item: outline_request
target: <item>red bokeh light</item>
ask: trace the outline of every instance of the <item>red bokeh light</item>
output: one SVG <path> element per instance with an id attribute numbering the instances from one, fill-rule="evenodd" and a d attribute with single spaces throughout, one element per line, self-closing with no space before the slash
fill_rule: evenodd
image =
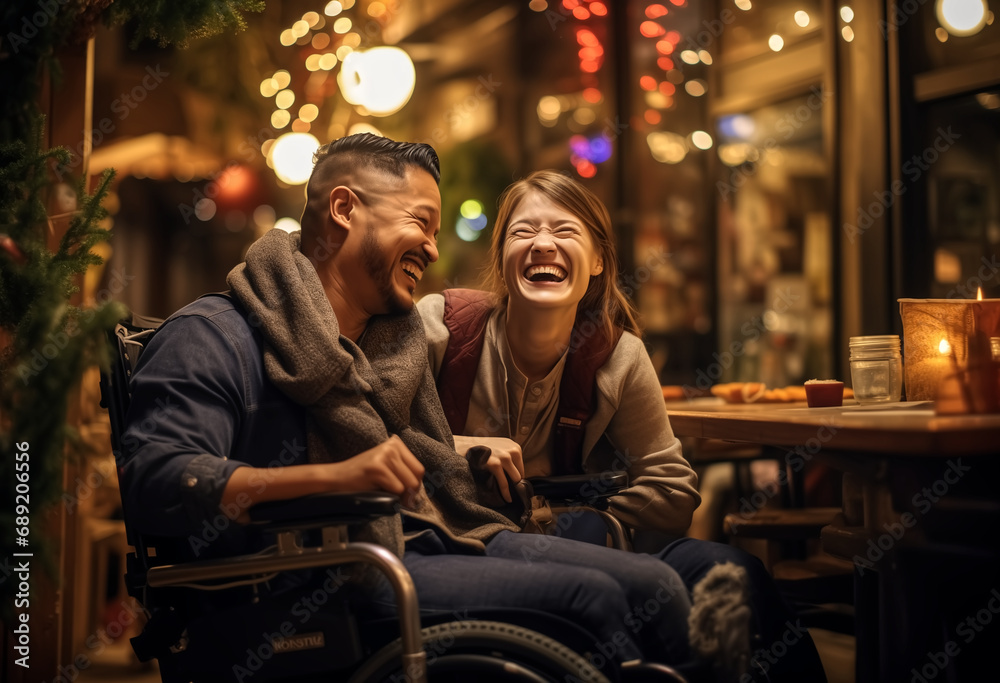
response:
<path id="1" fill-rule="evenodd" d="M 650 4 L 645 11 L 645 15 L 650 19 L 655 19 L 665 15 L 668 13 L 668 9 L 661 4 Z"/>
<path id="2" fill-rule="evenodd" d="M 640 32 L 644 37 L 651 38 L 657 37 L 665 33 L 665 29 L 659 24 L 653 21 L 643 21 L 640 25 Z"/>
<path id="3" fill-rule="evenodd" d="M 589 87 L 583 90 L 582 95 L 585 101 L 594 104 L 599 103 L 603 98 L 603 96 L 599 89 L 593 87 Z"/>

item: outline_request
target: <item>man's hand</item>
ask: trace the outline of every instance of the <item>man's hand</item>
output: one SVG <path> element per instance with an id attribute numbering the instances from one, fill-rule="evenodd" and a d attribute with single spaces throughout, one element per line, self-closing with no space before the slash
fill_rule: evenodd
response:
<path id="1" fill-rule="evenodd" d="M 232 473 L 223 492 L 220 507 L 224 510 L 239 511 L 229 516 L 242 524 L 250 521 L 247 509 L 254 504 L 267 501 L 284 500 L 317 493 L 336 492 L 346 493 L 376 490 L 384 491 L 400 496 L 403 507 L 412 508 L 416 505 L 425 468 L 397 435 L 393 436 L 377 446 L 341 462 L 306 464 L 275 468 L 240 467 Z"/>
<path id="2" fill-rule="evenodd" d="M 461 436 L 455 435 L 456 450 L 466 458 L 468 450 L 475 446 L 485 446 L 491 449 L 491 454 L 486 464 L 486 468 L 496 480 L 500 493 L 506 502 L 512 502 L 512 498 L 504 471 L 515 484 L 524 477 L 524 467 L 521 447 L 517 443 L 510 439 L 502 437 L 481 437 Z"/>
<path id="3" fill-rule="evenodd" d="M 424 467 L 398 436 L 393 435 L 386 441 L 373 448 L 336 464 L 338 468 L 336 478 L 338 491 L 382 490 L 400 496 L 404 507 L 410 508 L 414 507 L 424 473 Z"/>

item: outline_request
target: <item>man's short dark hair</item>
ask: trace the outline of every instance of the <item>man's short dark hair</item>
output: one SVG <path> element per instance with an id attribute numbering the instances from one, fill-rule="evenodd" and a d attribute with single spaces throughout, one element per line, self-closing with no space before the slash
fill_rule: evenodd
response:
<path id="1" fill-rule="evenodd" d="M 407 166 L 415 166 L 428 172 L 436 182 L 440 183 L 440 166 L 437 154 L 431 146 L 423 143 L 399 142 L 369 133 L 361 133 L 340 138 L 319 148 L 314 155 L 314 174 L 318 171 L 323 172 L 325 166 L 332 165 L 337 167 L 358 168 L 367 167 L 386 172 L 400 178 L 405 176 Z"/>

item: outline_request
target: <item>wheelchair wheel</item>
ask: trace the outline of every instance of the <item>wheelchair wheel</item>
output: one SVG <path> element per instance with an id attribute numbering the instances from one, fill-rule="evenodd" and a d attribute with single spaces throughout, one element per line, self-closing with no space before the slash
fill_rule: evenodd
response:
<path id="1" fill-rule="evenodd" d="M 445 623 L 423 629 L 422 633 L 428 666 L 428 678 L 433 683 L 468 683 L 471 679 L 478 683 L 524 682 L 539 683 L 574 681 L 585 683 L 609 683 L 608 679 L 583 657 L 556 641 L 539 633 L 506 623 L 487 621 L 459 621 Z M 351 678 L 349 683 L 403 683 L 408 680 L 400 662 L 401 642 L 396 640 L 375 653 Z"/>

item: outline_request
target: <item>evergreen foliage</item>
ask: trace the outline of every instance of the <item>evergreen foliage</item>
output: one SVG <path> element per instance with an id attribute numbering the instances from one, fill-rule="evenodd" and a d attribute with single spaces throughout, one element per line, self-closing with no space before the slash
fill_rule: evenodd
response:
<path id="1" fill-rule="evenodd" d="M 134 20 L 136 24 L 131 44 L 133 48 L 143 39 L 155 40 L 162 46 L 173 44 L 183 48 L 189 44 L 190 40 L 219 34 L 229 29 L 242 30 L 246 28 L 244 13 L 261 11 L 264 7 L 264 0 L 187 0 L 180 2 L 173 0 L 115 0 L 104 13 L 109 25 L 120 25 Z"/>

